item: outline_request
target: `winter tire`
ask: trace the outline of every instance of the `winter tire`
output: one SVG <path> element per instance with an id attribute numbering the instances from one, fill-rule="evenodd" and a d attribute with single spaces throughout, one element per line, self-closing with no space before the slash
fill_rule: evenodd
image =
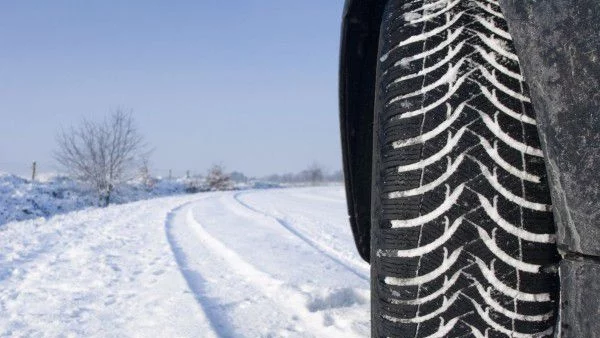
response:
<path id="1" fill-rule="evenodd" d="M 558 295 L 557 254 L 547 178 L 533 110 L 515 51 L 498 3 L 494 0 L 392 0 L 386 5 L 380 36 L 375 105 L 371 251 L 372 275 L 372 337 L 550 337 L 554 334 Z"/>

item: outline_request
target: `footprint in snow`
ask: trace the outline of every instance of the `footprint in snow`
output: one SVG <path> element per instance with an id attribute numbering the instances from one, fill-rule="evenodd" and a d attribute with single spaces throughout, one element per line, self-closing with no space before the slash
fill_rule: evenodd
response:
<path id="1" fill-rule="evenodd" d="M 352 288 L 340 288 L 342 289 L 337 289 L 325 294 L 314 296 L 307 306 L 308 310 L 312 312 L 322 311 L 322 310 L 352 306 L 356 304 L 365 304 L 367 300 L 361 293 L 360 291 Z"/>

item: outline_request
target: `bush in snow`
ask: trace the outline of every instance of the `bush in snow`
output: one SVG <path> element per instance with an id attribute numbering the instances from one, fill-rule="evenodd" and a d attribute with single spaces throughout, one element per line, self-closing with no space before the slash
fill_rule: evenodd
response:
<path id="1" fill-rule="evenodd" d="M 220 165 L 215 165 L 210 168 L 206 177 L 206 183 L 209 190 L 227 190 L 232 188 L 232 183 L 229 175 L 224 172 L 224 168 Z"/>
<path id="2" fill-rule="evenodd" d="M 185 192 L 188 193 L 195 193 L 200 192 L 206 190 L 206 189 L 202 184 L 201 177 L 191 177 L 187 178 L 187 176 L 184 180 L 185 188 Z"/>

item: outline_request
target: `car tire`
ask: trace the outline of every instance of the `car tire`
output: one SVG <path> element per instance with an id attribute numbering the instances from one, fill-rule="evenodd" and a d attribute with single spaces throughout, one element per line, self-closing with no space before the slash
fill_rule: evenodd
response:
<path id="1" fill-rule="evenodd" d="M 533 109 L 514 48 L 498 3 L 494 0 L 392 0 L 386 5 L 380 34 L 375 98 L 371 246 L 372 337 L 550 337 L 554 335 L 558 301 L 557 253 L 548 182 Z"/>

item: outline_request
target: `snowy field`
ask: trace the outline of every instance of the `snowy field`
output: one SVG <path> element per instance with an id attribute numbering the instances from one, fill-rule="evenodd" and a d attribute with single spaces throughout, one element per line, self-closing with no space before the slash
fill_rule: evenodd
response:
<path id="1" fill-rule="evenodd" d="M 8 223 L 0 228 L 0 337 L 82 337 L 99 336 L 122 337 L 364 337 L 369 335 L 369 269 L 356 252 L 347 220 L 343 187 L 330 187 L 220 192 L 161 198 L 58 215 L 51 218 Z"/>

